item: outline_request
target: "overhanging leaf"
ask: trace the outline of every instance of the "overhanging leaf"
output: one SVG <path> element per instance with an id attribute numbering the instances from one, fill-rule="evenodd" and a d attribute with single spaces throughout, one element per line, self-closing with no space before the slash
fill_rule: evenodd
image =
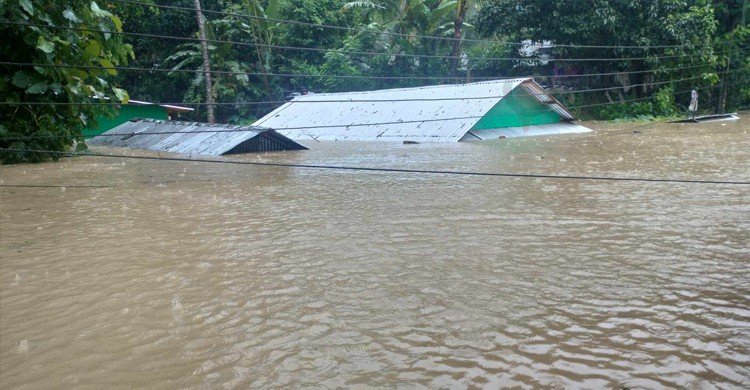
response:
<path id="1" fill-rule="evenodd" d="M 23 70 L 18 70 L 14 75 L 11 82 L 14 86 L 21 88 L 27 88 L 31 85 L 32 81 L 31 77 Z"/>
<path id="2" fill-rule="evenodd" d="M 99 62 L 107 71 L 110 75 L 117 75 L 117 71 L 115 68 L 114 64 L 109 60 L 105 58 L 101 58 L 100 57 Z"/>
<path id="3" fill-rule="evenodd" d="M 19 2 L 21 6 L 28 14 L 33 16 L 34 12 L 34 9 L 31 0 L 19 0 Z"/>
<path id="4" fill-rule="evenodd" d="M 37 48 L 46 53 L 52 53 L 54 50 L 54 44 L 46 40 L 43 36 L 39 36 L 38 40 L 37 41 Z"/>
<path id="5" fill-rule="evenodd" d="M 106 17 L 110 15 L 109 13 L 102 10 L 101 9 L 96 3 L 92 1 L 90 7 L 93 15 L 97 17 Z"/>
<path id="6" fill-rule="evenodd" d="M 68 9 L 63 12 L 63 17 L 68 20 L 74 23 L 80 23 L 80 20 L 72 10 Z"/>
<path id="7" fill-rule="evenodd" d="M 122 89 L 114 87 L 112 89 L 116 96 L 119 101 L 124 104 L 127 104 L 129 100 L 129 96 L 127 92 L 123 89 Z"/>
<path id="8" fill-rule="evenodd" d="M 116 29 L 116 31 L 122 31 L 122 22 L 119 17 L 118 17 L 114 15 L 110 15 L 110 18 L 114 24 Z"/>
<path id="9" fill-rule="evenodd" d="M 41 94 L 47 91 L 49 85 L 45 82 L 39 82 L 26 89 L 26 93 L 31 94 Z"/>
<path id="10" fill-rule="evenodd" d="M 90 40 L 88 45 L 87 46 L 84 51 L 84 58 L 87 60 L 92 59 L 90 58 L 98 57 L 101 51 L 101 47 L 97 41 L 95 40 Z"/>

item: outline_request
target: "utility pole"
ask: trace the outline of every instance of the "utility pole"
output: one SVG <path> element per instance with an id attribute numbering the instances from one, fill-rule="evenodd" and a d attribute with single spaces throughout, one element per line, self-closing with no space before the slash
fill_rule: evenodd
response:
<path id="1" fill-rule="evenodd" d="M 201 8 L 200 0 L 194 0 L 195 3 L 196 15 L 199 31 L 199 37 L 201 42 L 204 68 L 205 87 L 206 91 L 207 115 L 207 122 L 211 124 L 215 123 L 215 114 L 214 112 L 215 108 L 212 90 L 211 70 L 208 46 L 206 39 L 205 26 L 205 20 Z"/>

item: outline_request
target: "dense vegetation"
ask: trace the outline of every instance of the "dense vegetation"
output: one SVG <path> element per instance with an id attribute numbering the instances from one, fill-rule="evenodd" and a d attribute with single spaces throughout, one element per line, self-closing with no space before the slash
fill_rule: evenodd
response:
<path id="1" fill-rule="evenodd" d="M 91 125 L 97 115 L 106 114 L 108 106 L 85 104 L 105 100 L 128 102 L 127 92 L 111 82 L 117 71 L 112 68 L 126 63 L 134 53 L 121 35 L 83 30 L 121 31 L 122 19 L 91 2 L 80 0 L 63 2 L 22 0 L 18 1 L 3 0 L 0 6 L 4 20 L 28 25 L 0 24 L 0 51 L 3 55 L 3 61 L 36 64 L 41 66 L 0 65 L 0 95 L 5 103 L 22 101 L 32 103 L 25 105 L 0 105 L 0 147 L 15 149 L 50 150 L 63 150 L 82 140 L 81 129 Z M 0 154 L 1 162 L 42 161 L 56 156 L 43 153 L 23 153 L 5 152 Z M 80 28 L 81 30 L 56 29 L 45 27 L 50 25 Z M 81 68 L 56 67 L 60 65 L 77 65 Z"/>
<path id="2" fill-rule="evenodd" d="M 303 91 L 328 92 L 473 81 L 481 79 L 533 75 L 570 106 L 587 106 L 578 115 L 603 118 L 672 116 L 685 110 L 691 89 L 699 89 L 703 110 L 729 110 L 750 104 L 750 29 L 747 24 L 748 5 L 746 0 L 363 0 L 202 0 L 212 75 L 211 94 L 217 103 L 217 121 L 247 123 L 276 107 L 252 102 L 282 101 L 289 93 Z M 8 21 L 104 30 L 124 30 L 130 32 L 189 38 L 184 40 L 3 24 L 1 48 L 11 62 L 76 65 L 129 66 L 150 71 L 31 67 L 0 65 L 0 90 L 6 102 L 91 102 L 92 97 L 127 100 L 124 90 L 139 100 L 176 103 L 204 103 L 206 99 L 203 58 L 193 0 L 139 0 L 148 4 L 176 6 L 172 9 L 112 0 L 53 2 L 42 0 L 2 0 L 3 19 Z M 0 128 L 0 147 L 61 150 L 80 138 L 80 129 L 102 112 L 102 107 L 81 105 L 35 106 L 3 105 Z M 60 134 L 60 138 L 9 141 L 8 136 Z M 512 42 L 547 42 L 549 47 L 534 51 Z M 3 154 L 5 163 L 30 156 L 33 161 L 43 156 Z M 635 60 L 562 61 L 561 59 L 602 59 L 639 58 Z M 199 106 L 194 119 L 205 120 L 205 106 Z M 301 21 L 310 25 L 283 23 L 283 19 Z M 598 89 L 585 94 L 571 90 Z M 347 27 L 334 29 L 322 25 Z"/>

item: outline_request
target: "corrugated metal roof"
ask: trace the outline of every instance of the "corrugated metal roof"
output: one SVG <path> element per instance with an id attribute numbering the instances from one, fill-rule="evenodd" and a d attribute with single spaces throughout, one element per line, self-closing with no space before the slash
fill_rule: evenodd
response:
<path id="1" fill-rule="evenodd" d="M 300 96 L 257 121 L 253 125 L 273 128 L 292 139 L 382 141 L 457 142 L 506 95 L 521 85 L 542 103 L 550 106 L 566 120 L 570 120 L 574 117 L 556 100 L 530 78 L 520 78 L 464 84 L 458 84 L 358 92 L 317 94 Z"/>
<path id="2" fill-rule="evenodd" d="M 140 119 L 127 122 L 89 140 L 89 144 L 106 146 L 123 147 L 161 151 L 193 155 L 203 155 L 218 156 L 227 154 L 257 151 L 284 150 L 301 150 L 307 148 L 270 129 L 252 126 L 214 125 L 190 122 L 149 120 Z"/>

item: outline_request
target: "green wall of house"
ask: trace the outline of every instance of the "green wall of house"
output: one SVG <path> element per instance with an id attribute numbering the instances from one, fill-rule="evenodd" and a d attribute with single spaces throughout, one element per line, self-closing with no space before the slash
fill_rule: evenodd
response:
<path id="1" fill-rule="evenodd" d="M 521 88 L 516 88 L 507 95 L 498 103 L 482 118 L 476 123 L 472 130 L 480 130 L 506 128 L 551 124 L 560 122 L 561 118 L 556 112 L 552 111 L 546 106 L 540 103 Z"/>
<path id="2" fill-rule="evenodd" d="M 97 117 L 98 126 L 93 129 L 84 129 L 83 133 L 86 138 L 90 138 L 112 129 L 132 119 L 139 118 L 143 118 L 163 120 L 168 120 L 168 114 L 166 109 L 157 105 L 122 105 L 116 117 Z"/>

